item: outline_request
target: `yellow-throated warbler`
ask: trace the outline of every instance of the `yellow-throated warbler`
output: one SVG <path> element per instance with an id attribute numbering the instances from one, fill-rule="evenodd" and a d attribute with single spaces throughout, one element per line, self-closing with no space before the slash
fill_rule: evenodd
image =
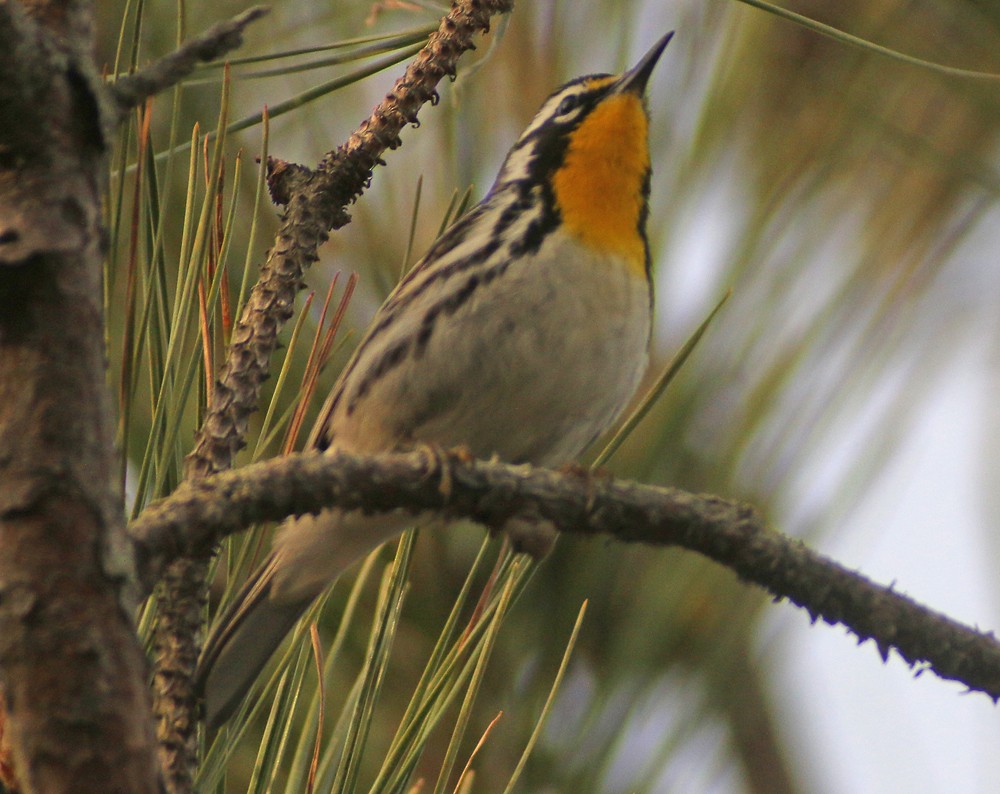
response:
<path id="1" fill-rule="evenodd" d="M 312 432 L 308 445 L 319 450 L 376 453 L 416 442 L 465 447 L 475 456 L 553 466 L 571 461 L 615 420 L 634 394 L 646 365 L 652 308 L 649 253 L 645 230 L 650 173 L 644 87 L 671 35 L 660 40 L 633 69 L 620 76 L 592 75 L 572 80 L 549 97 L 508 154 L 495 183 L 482 202 L 451 226 L 385 301 L 333 389 Z M 272 554 L 213 628 L 199 666 L 208 724 L 217 725 L 230 715 L 279 643 L 307 607 L 348 565 L 415 522 L 413 516 L 326 512 L 287 521 L 277 533 Z"/>

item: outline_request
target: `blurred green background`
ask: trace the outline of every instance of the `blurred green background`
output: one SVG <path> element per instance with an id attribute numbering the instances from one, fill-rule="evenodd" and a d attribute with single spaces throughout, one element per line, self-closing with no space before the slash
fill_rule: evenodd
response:
<path id="1" fill-rule="evenodd" d="M 398 276 L 431 243 L 457 194 L 481 198 L 509 146 L 548 93 L 572 75 L 624 69 L 666 30 L 677 31 L 649 86 L 654 175 L 650 223 L 658 295 L 651 380 L 729 288 L 734 294 L 683 371 L 607 468 L 620 476 L 752 501 L 781 531 L 798 536 L 968 622 L 996 626 L 996 446 L 997 308 L 1000 304 L 998 132 L 1000 81 L 949 76 L 834 40 L 735 1 L 593 2 L 521 2 L 461 66 L 387 162 L 306 278 L 317 296 L 300 334 L 311 339 L 323 295 L 337 271 L 361 276 L 330 363 L 321 375 L 316 411 L 357 335 Z M 535 572 L 501 627 L 459 754 L 459 771 L 491 719 L 504 712 L 475 757 L 469 791 L 502 792 L 534 726 L 584 598 L 590 604 L 569 667 L 517 790 L 536 792 L 988 791 L 997 774 L 997 714 L 989 700 L 880 661 L 876 653 L 741 584 L 734 575 L 689 553 L 567 538 Z M 221 69 L 207 69 L 151 106 L 149 157 L 143 158 L 138 117 L 122 136 L 110 179 L 109 352 L 133 487 L 144 458 L 155 460 L 138 502 L 171 489 L 199 418 L 205 359 L 217 366 L 226 330 L 220 309 L 207 311 L 208 352 L 176 329 L 198 329 L 195 309 L 172 325 L 186 289 L 183 263 L 225 261 L 234 305 L 246 260 L 255 268 L 273 238 L 276 214 L 265 199 L 254 202 L 262 128 L 255 124 L 225 139 L 223 198 L 202 251 L 195 230 L 210 154 L 199 149 L 189 188 L 189 150 L 150 159 L 218 123 Z M 356 788 L 366 791 L 480 544 L 482 530 L 469 527 L 418 539 L 380 698 L 371 716 Z M 799 13 L 911 56 L 976 71 L 1000 73 L 1000 5 L 979 1 L 789 3 Z M 434 27 L 444 7 L 426 2 L 285 3 L 251 29 L 236 59 Z M 273 118 L 268 149 L 277 157 L 310 165 L 347 137 L 402 71 L 399 64 Z M 116 2 L 101 5 L 101 61 L 123 70 L 171 50 L 181 25 L 188 36 L 245 7 L 231 2 L 187 7 Z M 294 63 L 347 54 L 345 63 L 261 76 L 289 61 L 234 65 L 229 118 L 237 121 L 392 54 L 353 60 L 363 43 L 296 58 Z M 327 690 L 330 713 L 335 716 L 363 663 L 384 555 L 364 588 Z M 229 762 L 227 791 L 246 791 L 265 722 L 257 718 Z M 428 741 L 411 777 L 435 781 L 457 712 L 456 706 Z M 273 417 L 287 415 L 310 344 L 289 342 L 288 383 L 277 397 Z M 338 586 L 321 623 L 326 643 L 334 633 L 350 588 Z M 196 374 L 189 394 L 169 365 L 171 338 Z M 256 454 L 278 454 L 280 432 Z M 157 393 L 171 398 L 156 420 Z M 279 763 L 273 790 L 287 784 Z"/>

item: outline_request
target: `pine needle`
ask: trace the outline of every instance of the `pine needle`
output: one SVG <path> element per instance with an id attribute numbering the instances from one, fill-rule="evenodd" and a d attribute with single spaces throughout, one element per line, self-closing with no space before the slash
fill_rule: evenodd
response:
<path id="1" fill-rule="evenodd" d="M 646 415 L 659 398 L 687 360 L 720 310 L 730 297 L 732 291 L 727 291 L 724 296 L 671 360 L 635 409 L 593 462 L 592 468 L 598 468 L 606 464 Z"/>

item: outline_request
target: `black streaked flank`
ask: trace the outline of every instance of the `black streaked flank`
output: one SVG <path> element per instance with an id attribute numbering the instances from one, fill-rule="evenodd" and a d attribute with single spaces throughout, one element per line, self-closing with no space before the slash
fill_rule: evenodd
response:
<path id="1" fill-rule="evenodd" d="M 347 415 L 353 414 L 359 400 L 365 396 L 375 382 L 382 378 L 385 374 L 400 364 L 405 359 L 411 344 L 411 339 L 404 339 L 384 352 L 369 369 L 350 397 L 347 408 Z"/>
<path id="2" fill-rule="evenodd" d="M 509 257 L 516 258 L 537 252 L 548 235 L 558 227 L 560 218 L 550 182 L 545 182 L 535 188 L 540 194 L 539 206 L 542 212 L 528 224 L 520 239 L 511 242 L 508 252 Z"/>

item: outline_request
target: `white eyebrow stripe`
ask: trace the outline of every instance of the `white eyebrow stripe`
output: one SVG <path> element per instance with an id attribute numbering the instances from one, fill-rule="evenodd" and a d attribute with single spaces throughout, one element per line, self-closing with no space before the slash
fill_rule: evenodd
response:
<path id="1" fill-rule="evenodd" d="M 545 123 L 553 117 L 556 109 L 561 101 L 568 96 L 577 96 L 585 93 L 589 90 L 584 83 L 574 83 L 553 95 L 545 102 L 532 121 L 519 138 L 519 142 L 535 132 Z"/>

